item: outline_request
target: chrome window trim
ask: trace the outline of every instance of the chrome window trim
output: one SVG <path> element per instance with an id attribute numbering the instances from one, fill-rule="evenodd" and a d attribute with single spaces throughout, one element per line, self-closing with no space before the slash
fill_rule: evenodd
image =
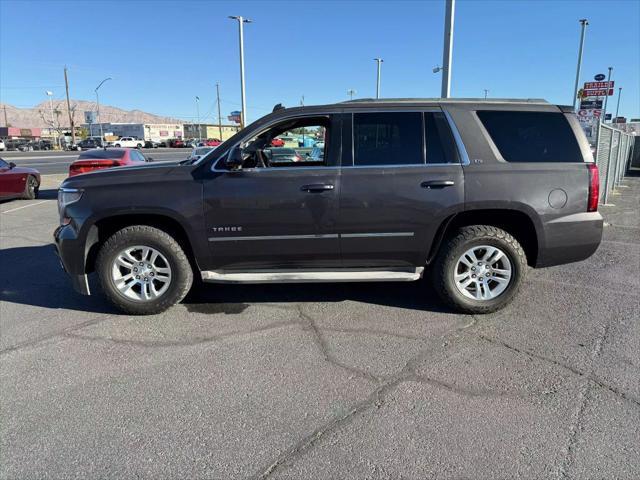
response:
<path id="1" fill-rule="evenodd" d="M 340 238 L 353 238 L 374 237 L 413 237 L 415 232 L 383 232 L 377 233 L 373 233 L 353 233 L 343 234 L 345 233 L 340 234 Z"/>
<path id="2" fill-rule="evenodd" d="M 460 164 L 465 165 L 470 165 L 469 157 L 462 139 L 458 129 L 450 114 L 446 110 L 442 110 L 446 118 L 454 137 L 455 142 L 460 156 L 461 162 L 459 163 L 455 163 L 454 165 Z"/>

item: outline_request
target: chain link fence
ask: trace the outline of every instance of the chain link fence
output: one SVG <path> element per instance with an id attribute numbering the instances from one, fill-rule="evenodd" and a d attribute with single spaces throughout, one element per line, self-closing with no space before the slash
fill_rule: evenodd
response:
<path id="1" fill-rule="evenodd" d="M 619 186 L 628 168 L 633 152 L 635 136 L 612 127 L 601 123 L 599 127 L 598 142 L 597 140 L 595 159 L 599 170 L 600 180 L 600 203 L 607 204 L 610 195 L 615 188 Z"/>

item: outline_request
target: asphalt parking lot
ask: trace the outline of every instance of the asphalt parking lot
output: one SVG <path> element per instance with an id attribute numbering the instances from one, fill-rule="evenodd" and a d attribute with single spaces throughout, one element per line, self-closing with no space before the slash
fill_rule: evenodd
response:
<path id="1" fill-rule="evenodd" d="M 116 313 L 100 295 L 83 297 L 74 293 L 53 252 L 50 238 L 57 223 L 55 189 L 62 176 L 46 176 L 41 200 L 0 203 L 0 375 L 2 426 L 0 433 L 0 478 L 291 478 L 391 479 L 406 478 L 640 478 L 640 176 L 628 177 L 601 210 L 607 223 L 603 242 L 596 254 L 585 262 L 530 272 L 518 299 L 504 311 L 485 316 L 454 315 L 440 304 L 427 282 L 401 283 L 244 286 L 207 285 L 189 295 L 184 303 L 159 316 L 131 317 Z"/>

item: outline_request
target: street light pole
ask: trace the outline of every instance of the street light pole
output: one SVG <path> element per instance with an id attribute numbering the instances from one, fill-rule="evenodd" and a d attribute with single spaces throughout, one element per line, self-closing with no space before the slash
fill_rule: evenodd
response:
<path id="1" fill-rule="evenodd" d="M 450 98 L 451 71 L 452 59 L 453 41 L 455 6 L 455 0 L 446 0 L 446 10 L 444 36 L 443 59 L 442 71 L 443 69 L 441 92 L 441 98 Z"/>
<path id="2" fill-rule="evenodd" d="M 586 27 L 589 24 L 587 19 L 580 19 L 581 28 L 581 32 L 579 48 L 578 57 L 577 68 L 575 82 L 573 92 L 573 101 L 572 103 L 574 111 L 576 108 L 577 94 L 582 61 L 584 43 Z"/>
<path id="3" fill-rule="evenodd" d="M 50 106 L 51 122 L 51 130 L 55 130 L 54 110 L 53 109 L 52 98 L 53 92 L 51 91 L 47 91 L 45 92 L 49 99 Z M 56 143 L 59 145 L 59 137 L 60 136 L 56 135 L 57 139 Z"/>
<path id="4" fill-rule="evenodd" d="M 106 81 L 111 80 L 111 77 L 108 77 L 103 80 L 100 83 L 95 89 L 96 98 L 97 106 L 97 112 L 98 122 L 100 125 L 101 141 L 101 145 L 103 146 L 104 145 L 103 126 L 101 122 L 100 111 L 99 96 L 98 91 L 99 89 Z"/>
<path id="5" fill-rule="evenodd" d="M 197 95 L 195 98 L 196 102 L 197 116 L 198 139 L 199 143 L 201 140 L 201 130 L 200 123 L 199 104 L 199 98 Z"/>
<path id="6" fill-rule="evenodd" d="M 606 117 L 608 96 L 608 91 L 609 89 L 607 85 L 604 101 L 604 107 L 601 121 L 604 123 L 606 122 Z M 613 67 L 608 67 L 608 73 L 607 84 L 608 86 L 611 79 L 611 78 Z"/>
<path id="7" fill-rule="evenodd" d="M 241 128 L 244 128 L 247 116 L 246 107 L 245 82 L 244 63 L 244 50 L 243 27 L 243 23 L 252 23 L 252 20 L 244 18 L 241 16 L 229 16 L 230 19 L 234 19 L 238 21 L 239 29 L 239 43 L 240 65 L 241 96 Z"/>
<path id="8" fill-rule="evenodd" d="M 353 89 L 349 89 L 348 91 L 347 89 L 347 93 L 350 97 L 350 100 L 353 100 L 353 95 L 357 93 L 357 91 Z"/>
<path id="9" fill-rule="evenodd" d="M 488 89 L 484 89 L 484 99 L 487 99 L 489 89 L 488 91 Z"/>
<path id="10" fill-rule="evenodd" d="M 381 64 L 384 60 L 381 58 L 374 58 L 373 60 L 377 62 L 377 73 L 376 94 L 376 99 L 380 99 L 380 94 L 381 74 Z"/>
<path id="11" fill-rule="evenodd" d="M 615 117 L 618 118 L 620 102 L 622 87 L 619 87 L 618 97 L 617 102 L 616 113 Z"/>

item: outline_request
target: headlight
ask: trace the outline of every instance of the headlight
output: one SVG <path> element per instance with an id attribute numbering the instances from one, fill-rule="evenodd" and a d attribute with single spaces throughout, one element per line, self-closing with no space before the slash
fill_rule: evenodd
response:
<path id="1" fill-rule="evenodd" d="M 76 202 L 82 198 L 83 190 L 79 189 L 67 188 L 60 188 L 58 191 L 58 210 L 60 218 L 60 222 L 64 224 L 64 219 L 63 217 L 65 209 L 67 206 Z"/>

